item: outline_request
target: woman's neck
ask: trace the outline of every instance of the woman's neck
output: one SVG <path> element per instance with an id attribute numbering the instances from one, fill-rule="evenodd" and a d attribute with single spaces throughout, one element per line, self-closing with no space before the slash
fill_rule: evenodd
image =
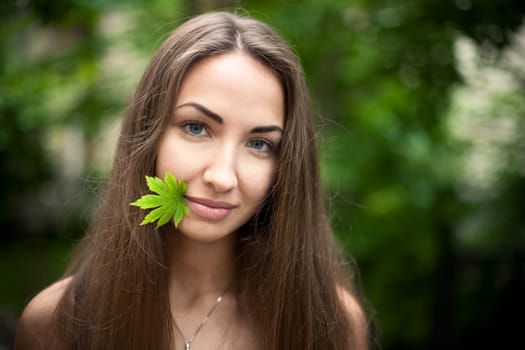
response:
<path id="1" fill-rule="evenodd" d="M 185 236 L 178 232 L 171 232 L 168 241 L 168 260 L 170 275 L 170 291 L 176 294 L 178 299 L 185 299 L 191 305 L 192 301 L 212 296 L 216 297 L 224 292 L 232 283 L 235 277 L 235 241 L 234 234 L 218 241 L 208 242 L 196 241 Z"/>

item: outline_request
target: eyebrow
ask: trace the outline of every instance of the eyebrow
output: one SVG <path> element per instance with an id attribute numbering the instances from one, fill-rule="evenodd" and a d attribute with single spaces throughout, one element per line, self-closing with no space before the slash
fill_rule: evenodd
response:
<path id="1" fill-rule="evenodd" d="M 184 107 L 192 107 L 196 109 L 219 124 L 223 124 L 223 118 L 219 115 L 200 104 L 195 102 L 188 102 L 175 107 L 178 109 Z M 253 133 L 266 133 L 278 131 L 282 134 L 283 132 L 282 128 L 278 126 L 274 125 L 270 125 L 266 126 L 258 126 L 253 128 L 250 132 Z"/>
<path id="2" fill-rule="evenodd" d="M 269 126 L 262 126 L 256 127 L 251 130 L 251 133 L 263 133 L 274 132 L 276 131 L 281 133 L 282 135 L 283 131 L 279 126 L 275 126 L 271 125 Z"/>
<path id="3" fill-rule="evenodd" d="M 202 105 L 198 103 L 192 102 L 187 102 L 176 107 L 176 109 L 178 109 L 184 107 L 188 107 L 188 106 L 192 107 L 196 109 L 213 120 L 219 124 L 223 124 L 223 118 L 219 115 L 214 112 L 211 111 Z"/>

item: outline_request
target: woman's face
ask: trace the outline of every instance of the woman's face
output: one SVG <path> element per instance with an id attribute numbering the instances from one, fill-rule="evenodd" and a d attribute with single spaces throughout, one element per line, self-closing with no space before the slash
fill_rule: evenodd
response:
<path id="1" fill-rule="evenodd" d="M 271 70 L 245 53 L 236 51 L 206 58 L 193 66 L 183 80 L 170 122 L 161 139 L 156 166 L 156 175 L 163 178 L 166 172 L 170 172 L 178 179 L 185 180 L 189 188 L 185 198 L 191 213 L 179 224 L 179 231 L 189 238 L 201 241 L 216 241 L 231 234 L 252 217 L 269 191 L 276 165 L 275 152 L 281 139 L 284 122 L 284 99 L 281 85 Z"/>

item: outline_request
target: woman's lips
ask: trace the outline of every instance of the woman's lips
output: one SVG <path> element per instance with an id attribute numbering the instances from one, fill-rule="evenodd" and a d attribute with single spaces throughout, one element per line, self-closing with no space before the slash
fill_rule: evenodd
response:
<path id="1" fill-rule="evenodd" d="M 201 217 L 205 219 L 212 220 L 221 220 L 225 218 L 236 206 L 229 203 L 223 202 L 219 202 L 211 200 L 200 198 L 195 198 L 186 196 L 186 200 L 191 212 L 196 214 Z"/>

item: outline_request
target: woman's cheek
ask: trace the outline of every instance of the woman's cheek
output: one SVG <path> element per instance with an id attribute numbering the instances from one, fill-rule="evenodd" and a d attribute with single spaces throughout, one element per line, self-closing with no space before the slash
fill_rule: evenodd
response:
<path id="1" fill-rule="evenodd" d="M 166 172 L 172 173 L 175 177 L 180 178 L 181 174 L 178 174 L 179 172 L 176 165 L 184 164 L 186 163 L 185 154 L 182 143 L 178 141 L 174 130 L 170 130 L 162 139 L 159 147 L 159 151 L 156 164 L 156 176 L 163 178 Z"/>
<path id="2" fill-rule="evenodd" d="M 265 197 L 269 190 L 274 178 L 275 161 L 271 159 L 248 159 L 238 171 L 242 172 L 238 175 L 242 178 L 242 182 L 251 189 L 251 193 L 255 196 L 260 197 L 261 201 Z"/>
<path id="3" fill-rule="evenodd" d="M 205 142 L 197 143 L 188 141 L 176 133 L 173 133 L 169 139 L 164 140 L 161 146 L 157 163 L 157 174 L 163 177 L 166 171 L 171 172 L 176 178 L 187 181 L 191 180 L 205 167 L 206 163 L 209 158 L 212 147 L 211 143 Z"/>

